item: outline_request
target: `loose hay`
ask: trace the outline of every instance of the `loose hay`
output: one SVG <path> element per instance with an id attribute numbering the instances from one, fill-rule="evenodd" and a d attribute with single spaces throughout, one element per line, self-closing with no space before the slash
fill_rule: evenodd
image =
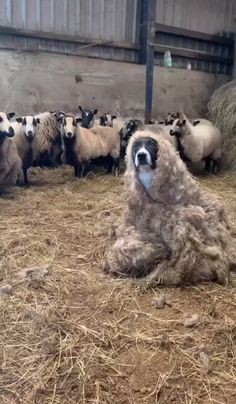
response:
<path id="1" fill-rule="evenodd" d="M 222 86 L 215 91 L 212 96 L 208 106 L 210 118 L 214 123 L 221 131 L 223 136 L 223 163 L 226 169 L 236 169 L 236 104 L 236 79 Z"/>
<path id="2" fill-rule="evenodd" d="M 29 189 L 12 189 L 1 199 L 0 250 L 1 261 L 0 286 L 12 285 L 12 295 L 0 297 L 1 322 L 0 333 L 1 348 L 0 402 L 4 404 L 23 404 L 133 403 L 230 403 L 236 402 L 236 359 L 235 342 L 236 338 L 235 291 L 233 287 L 226 288 L 213 284 L 181 289 L 161 289 L 168 303 L 159 311 L 151 302 L 160 295 L 160 290 L 148 290 L 145 294 L 132 283 L 112 279 L 102 273 L 103 257 L 110 241 L 109 230 L 113 217 L 120 217 L 123 209 L 121 191 L 122 179 L 105 176 L 96 176 L 90 179 L 74 180 L 69 169 L 52 170 L 32 170 L 33 186 Z M 203 185 L 224 196 L 232 220 L 236 221 L 236 182 L 232 176 L 216 178 L 211 177 L 202 179 Z M 49 268 L 48 274 L 36 282 L 31 279 L 19 279 L 19 272 L 24 268 Z M 184 328 L 184 321 L 195 314 L 199 315 L 197 327 Z M 95 226 L 102 226 L 104 231 L 95 235 Z"/>

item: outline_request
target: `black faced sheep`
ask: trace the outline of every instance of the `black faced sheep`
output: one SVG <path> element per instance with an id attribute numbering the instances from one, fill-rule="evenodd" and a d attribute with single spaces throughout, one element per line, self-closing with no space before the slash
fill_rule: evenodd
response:
<path id="1" fill-rule="evenodd" d="M 81 107 L 83 106 L 79 106 L 79 109 L 81 113 L 81 118 L 80 122 L 81 126 L 88 129 L 94 126 L 95 115 L 97 114 L 98 110 L 98 109 L 91 110 L 89 109 L 85 109 Z"/>

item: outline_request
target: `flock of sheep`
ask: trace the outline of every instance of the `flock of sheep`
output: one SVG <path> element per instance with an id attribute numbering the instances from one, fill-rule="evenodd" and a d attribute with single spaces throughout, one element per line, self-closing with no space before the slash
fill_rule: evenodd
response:
<path id="1" fill-rule="evenodd" d="M 158 133 L 170 141 L 188 167 L 203 160 L 207 171 L 211 170 L 211 163 L 214 174 L 218 172 L 222 148 L 222 137 L 220 131 L 209 121 L 205 119 L 188 120 L 183 113 L 170 112 L 164 121 L 152 124 L 146 125 L 139 119 L 122 119 L 113 115 L 105 114 L 96 119 L 97 110 L 87 110 L 80 107 L 77 115 L 60 112 L 45 112 L 32 116 L 18 117 L 13 121 L 14 113 L 0 113 L 0 185 L 7 183 L 29 185 L 27 171 L 32 166 L 58 167 L 61 163 L 73 166 L 75 176 L 85 176 L 91 162 L 105 167 L 109 173 L 117 174 L 119 170 L 120 160 L 124 158 L 127 146 L 130 139 L 137 130 L 150 130 L 154 133 Z"/>

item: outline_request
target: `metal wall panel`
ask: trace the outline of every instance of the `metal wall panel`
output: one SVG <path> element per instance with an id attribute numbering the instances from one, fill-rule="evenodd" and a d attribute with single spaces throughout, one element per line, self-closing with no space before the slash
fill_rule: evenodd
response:
<path id="1" fill-rule="evenodd" d="M 0 25 L 27 30 L 60 33 L 65 33 L 86 38 L 101 39 L 123 42 L 136 43 L 136 34 L 137 4 L 139 0 L 0 0 Z"/>
<path id="2" fill-rule="evenodd" d="M 236 0 L 157 0 L 156 13 L 156 22 L 181 28 L 183 28 L 211 34 L 216 34 L 229 33 L 233 27 L 233 17 L 236 13 Z"/>

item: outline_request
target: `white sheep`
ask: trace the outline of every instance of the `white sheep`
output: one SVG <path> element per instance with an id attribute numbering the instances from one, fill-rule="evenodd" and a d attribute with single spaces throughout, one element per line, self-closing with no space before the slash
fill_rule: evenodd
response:
<path id="1" fill-rule="evenodd" d="M 11 123 L 9 121 L 10 118 L 14 116 L 14 113 L 10 113 L 6 115 L 4 112 L 0 112 L 0 184 L 8 183 L 15 184 L 20 180 L 22 167 L 22 162 L 18 154 L 15 146 L 10 138 L 14 136 L 14 130 Z"/>
<path id="2" fill-rule="evenodd" d="M 174 136 L 179 139 L 181 146 L 182 146 L 184 155 L 189 159 L 192 164 L 197 163 L 203 160 L 206 162 L 206 170 L 209 172 L 210 168 L 211 160 L 213 163 L 213 172 L 216 174 L 219 168 L 219 165 L 222 153 L 222 138 L 221 133 L 218 128 L 212 125 L 206 124 L 201 124 L 193 126 L 189 120 L 184 116 L 184 120 L 176 119 L 173 124 L 170 133 L 173 137 Z"/>
<path id="3" fill-rule="evenodd" d="M 84 128 L 78 125 L 80 119 L 72 116 L 62 116 L 58 118 L 61 123 L 62 127 L 63 145 L 64 143 L 62 159 L 63 163 L 73 165 L 75 176 L 82 176 L 87 165 L 93 160 L 100 157 L 107 157 L 110 159 L 109 172 L 111 172 L 114 166 L 116 173 L 119 168 L 120 142 L 120 137 L 117 131 L 110 127 L 106 127 L 98 126 L 90 129 Z"/>
<path id="4" fill-rule="evenodd" d="M 203 125 L 201 124 L 206 125 L 212 125 L 214 124 L 210 121 L 206 119 L 201 118 L 197 118 L 191 121 L 191 122 L 193 126 L 196 126 L 200 124 Z"/>

